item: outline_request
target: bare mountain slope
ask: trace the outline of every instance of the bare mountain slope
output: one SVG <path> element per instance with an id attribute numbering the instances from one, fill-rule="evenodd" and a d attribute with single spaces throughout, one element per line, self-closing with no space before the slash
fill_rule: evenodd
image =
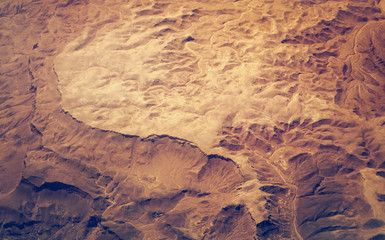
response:
<path id="1" fill-rule="evenodd" d="M 20 0 L 0 2 L 0 142 L 0 238 L 5 239 L 385 239 L 385 110 L 384 106 L 385 88 L 385 3 L 381 1 L 287 1 L 283 0 L 267 1 L 151 1 Z"/>

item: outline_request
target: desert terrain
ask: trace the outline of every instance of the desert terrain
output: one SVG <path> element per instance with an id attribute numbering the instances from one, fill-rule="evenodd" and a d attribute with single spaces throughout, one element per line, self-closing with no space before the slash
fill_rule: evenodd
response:
<path id="1" fill-rule="evenodd" d="M 385 240 L 385 2 L 381 0 L 231 0 L 199 0 L 193 1 L 147 0 L 2 0 L 0 7 L 0 239 L 311 239 L 360 239 Z"/>

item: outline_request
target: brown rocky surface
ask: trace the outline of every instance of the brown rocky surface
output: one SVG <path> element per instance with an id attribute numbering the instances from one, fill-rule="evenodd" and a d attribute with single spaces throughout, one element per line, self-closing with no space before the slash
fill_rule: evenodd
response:
<path id="1" fill-rule="evenodd" d="M 385 14 L 385 2 L 381 0 L 353 1 L 330 1 L 322 0 L 300 1 L 277 0 L 201 1 L 135 0 L 131 1 L 97 0 L 3 0 L 0 7 L 0 239 L 385 239 Z"/>

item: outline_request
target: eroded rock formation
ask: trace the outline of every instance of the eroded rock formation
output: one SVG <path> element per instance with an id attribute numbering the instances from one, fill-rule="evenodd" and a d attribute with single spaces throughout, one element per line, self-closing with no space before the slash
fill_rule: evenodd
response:
<path id="1" fill-rule="evenodd" d="M 385 80 L 385 3 L 381 1 L 189 1 L 151 1 L 20 0 L 0 2 L 0 127 L 0 238 L 5 239 L 385 239 L 385 118 L 384 114 Z"/>

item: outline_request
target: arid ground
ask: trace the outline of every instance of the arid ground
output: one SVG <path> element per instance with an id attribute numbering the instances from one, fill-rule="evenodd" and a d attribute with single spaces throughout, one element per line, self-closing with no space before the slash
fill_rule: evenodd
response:
<path id="1" fill-rule="evenodd" d="M 92 240 L 139 239 L 275 239 L 347 240 L 356 239 L 385 240 L 385 0 L 82 0 L 1 0 L 0 9 L 0 239 L 88 239 Z"/>

